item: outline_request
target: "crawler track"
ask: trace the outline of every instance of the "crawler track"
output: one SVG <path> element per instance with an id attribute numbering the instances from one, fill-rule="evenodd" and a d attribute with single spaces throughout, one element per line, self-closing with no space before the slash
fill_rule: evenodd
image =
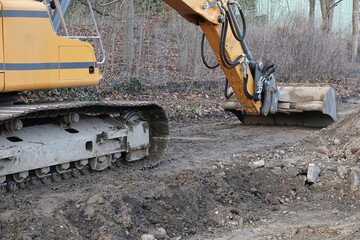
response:
<path id="1" fill-rule="evenodd" d="M 36 129 L 38 123 L 41 129 L 41 124 L 50 120 L 58 121 L 62 116 L 72 113 L 76 113 L 90 119 L 94 116 L 99 116 L 107 118 L 121 117 L 129 113 L 139 113 L 146 124 L 145 126 L 149 126 L 149 146 L 147 159 L 159 159 L 162 155 L 167 146 L 169 130 L 167 117 L 163 109 L 157 104 L 150 102 L 124 101 L 102 101 L 94 102 L 77 102 L 47 103 L 23 105 L 4 106 L 0 107 L 0 123 L 3 141 L 0 145 L 0 172 L 6 170 L 9 162 L 24 161 L 24 160 L 8 157 L 12 153 L 13 149 L 21 154 L 15 142 L 13 147 L 6 139 L 16 142 L 17 131 L 9 130 L 16 120 L 20 119 L 26 132 L 30 129 Z M 80 168 L 75 164 L 76 158 L 73 163 L 71 160 L 67 163 L 71 166 L 60 173 L 56 169 L 56 165 L 47 165 L 51 170 L 39 179 L 34 172 L 36 168 L 29 169 L 29 176 L 25 178 L 20 182 L 15 180 L 13 173 L 6 176 L 6 181 L 0 184 L 0 188 L 9 190 L 13 190 L 42 182 L 56 181 L 57 179 L 66 178 L 71 175 L 77 177 L 80 171 L 85 171 L 89 168 L 89 164 Z M 122 141 L 123 149 L 129 149 L 128 136 L 124 136 L 118 141 Z M 112 159 L 112 164 L 118 164 L 117 158 L 124 159 L 124 155 L 118 154 L 116 158 Z M 35 158 L 32 164 L 36 164 L 37 160 Z M 33 142 L 37 141 L 35 134 Z M 57 138 L 56 133 L 52 138 Z M 56 151 L 61 151 L 61 149 L 56 149 Z M 43 168 L 44 164 L 38 168 Z M 117 128 L 115 124 L 113 128 Z M 115 154 L 104 152 L 107 154 Z"/>

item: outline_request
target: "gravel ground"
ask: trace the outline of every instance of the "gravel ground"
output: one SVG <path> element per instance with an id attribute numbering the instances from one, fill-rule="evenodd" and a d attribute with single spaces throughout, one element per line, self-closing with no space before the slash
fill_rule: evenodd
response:
<path id="1" fill-rule="evenodd" d="M 234 118 L 208 118 L 202 122 L 185 124 L 171 123 L 171 136 L 168 151 L 156 164 L 145 161 L 133 163 L 126 163 L 99 173 L 89 173 L 78 178 L 70 178 L 54 183 L 42 184 L 13 192 L 1 192 L 0 201 L 0 239 L 185 239 L 330 239 L 359 239 L 359 187 L 356 181 L 358 161 L 360 128 L 359 121 L 359 103 L 355 101 L 341 105 L 342 121 L 320 131 L 314 128 L 274 126 L 244 126 Z M 316 182 L 310 182 L 308 177 L 310 162 L 322 169 L 319 175 L 315 174 Z"/>

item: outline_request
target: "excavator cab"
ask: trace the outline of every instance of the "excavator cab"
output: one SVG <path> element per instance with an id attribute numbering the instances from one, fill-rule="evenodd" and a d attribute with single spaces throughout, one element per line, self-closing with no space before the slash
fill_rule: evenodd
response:
<path id="1" fill-rule="evenodd" d="M 53 29 L 49 14 L 44 3 L 28 0 L 15 1 L 7 0 L 2 0 L 0 3 L 2 8 L 1 25 L 2 28 L 0 42 L 1 46 L 0 62 L 4 64 L 1 70 L 0 90 L 4 93 L 9 93 L 27 90 L 33 90 L 86 86 L 97 85 L 101 77 L 92 45 L 76 39 L 67 38 L 56 35 Z"/>

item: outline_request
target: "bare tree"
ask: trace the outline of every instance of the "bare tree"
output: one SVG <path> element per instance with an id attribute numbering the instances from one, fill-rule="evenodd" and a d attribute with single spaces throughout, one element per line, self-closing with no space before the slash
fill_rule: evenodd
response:
<path id="1" fill-rule="evenodd" d="M 330 9 L 330 7 L 334 4 L 335 0 L 320 0 L 320 4 L 322 16 L 322 29 L 327 32 L 331 31 L 332 27 L 333 17 L 333 8 Z"/>
<path id="2" fill-rule="evenodd" d="M 124 27 L 125 37 L 125 41 L 123 45 L 123 53 L 122 60 L 127 70 L 132 70 L 132 66 L 134 57 L 134 30 L 135 20 L 134 13 L 135 15 L 134 6 L 134 0 L 128 0 L 127 3 L 125 10 L 123 11 L 125 22 Z"/>
<path id="3" fill-rule="evenodd" d="M 333 17 L 334 9 L 339 3 L 343 1 L 344 0 L 337 0 L 339 1 L 331 0 L 320 0 L 320 4 L 322 16 L 322 29 L 327 32 L 331 31 L 333 23 Z"/>
<path id="4" fill-rule="evenodd" d="M 359 0 L 353 0 L 353 25 L 352 44 L 352 59 L 354 62 L 357 56 L 359 44 Z"/>

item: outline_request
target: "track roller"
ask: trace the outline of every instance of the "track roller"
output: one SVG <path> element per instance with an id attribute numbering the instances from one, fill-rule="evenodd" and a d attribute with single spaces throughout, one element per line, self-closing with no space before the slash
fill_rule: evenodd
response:
<path id="1" fill-rule="evenodd" d="M 18 131 L 22 129 L 23 128 L 23 124 L 21 120 L 19 119 L 15 119 L 11 121 L 6 123 L 5 126 L 6 130 L 9 131 Z"/>
<path id="2" fill-rule="evenodd" d="M 112 155 L 103 155 L 105 156 L 101 156 L 94 158 L 89 159 L 89 163 L 92 170 L 99 171 L 101 171 L 111 166 L 112 160 Z"/>
<path id="3" fill-rule="evenodd" d="M 70 114 L 63 115 L 61 119 L 62 119 L 62 120 L 65 124 L 69 124 L 78 123 L 80 120 L 80 115 L 77 113 L 68 113 Z"/>
<path id="4" fill-rule="evenodd" d="M 24 181 L 24 179 L 28 177 L 29 176 L 29 172 L 27 171 L 22 172 L 16 173 L 12 175 L 14 180 L 16 183 L 20 183 Z"/>
<path id="5" fill-rule="evenodd" d="M 63 163 L 65 164 L 60 164 L 55 166 L 56 172 L 61 174 L 65 172 L 70 166 L 70 163 Z"/>
<path id="6" fill-rule="evenodd" d="M 35 174 L 38 178 L 42 178 L 45 177 L 46 174 L 50 172 L 50 167 L 46 167 L 38 169 L 35 170 Z"/>
<path id="7" fill-rule="evenodd" d="M 73 164 L 75 164 L 76 169 L 80 170 L 86 166 L 89 162 L 88 159 L 84 159 L 82 160 L 77 161 Z"/>

